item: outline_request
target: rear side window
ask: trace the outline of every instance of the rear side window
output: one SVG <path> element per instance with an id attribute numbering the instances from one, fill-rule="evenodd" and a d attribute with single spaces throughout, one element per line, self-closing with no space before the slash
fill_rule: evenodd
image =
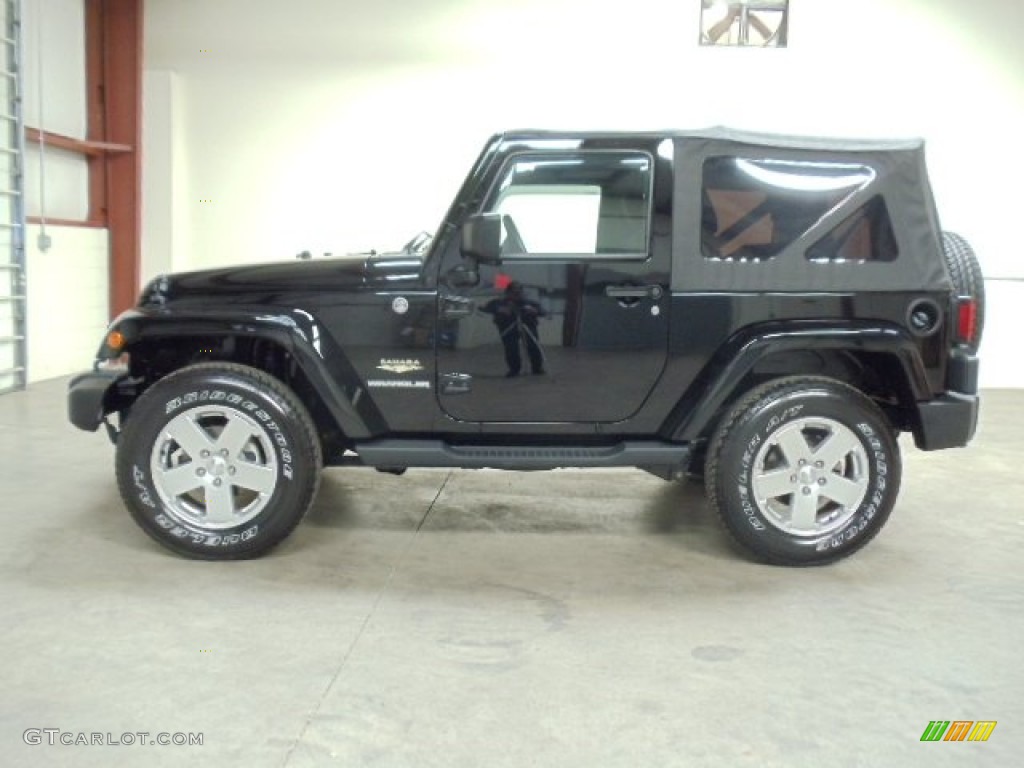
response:
<path id="1" fill-rule="evenodd" d="M 871 261 L 890 262 L 898 257 L 898 248 L 887 206 L 881 196 L 876 196 L 807 250 L 806 257 L 809 261 L 820 263 L 863 263 Z"/>
<path id="2" fill-rule="evenodd" d="M 504 235 L 502 250 L 504 256 L 518 259 L 603 258 L 645 259 L 648 254 L 652 177 L 652 158 L 645 153 L 595 150 L 566 153 L 524 154 L 515 156 L 509 161 L 486 209 L 502 214 Z"/>
<path id="3" fill-rule="evenodd" d="M 714 260 L 743 261 L 763 261 L 773 257 L 805 234 L 828 214 L 875 178 L 875 171 L 861 164 L 811 162 L 718 156 L 706 159 L 703 171 L 702 202 L 702 249 L 705 257 Z"/>

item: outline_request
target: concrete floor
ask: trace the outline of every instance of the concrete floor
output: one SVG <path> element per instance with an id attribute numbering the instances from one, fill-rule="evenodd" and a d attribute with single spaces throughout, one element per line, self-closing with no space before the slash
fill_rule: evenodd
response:
<path id="1" fill-rule="evenodd" d="M 986 392 L 980 436 L 969 450 L 923 455 L 904 440 L 906 464 L 902 497 L 883 534 L 853 559 L 822 569 L 781 569 L 750 564 L 728 546 L 697 487 L 669 485 L 635 470 L 540 473 L 412 471 L 400 479 L 366 470 L 329 470 L 314 512 L 285 545 L 264 560 L 222 564 L 185 561 L 161 550 L 136 528 L 118 500 L 106 437 L 78 432 L 64 421 L 64 380 L 0 398 L 0 478 L 4 532 L 0 542 L 0 765 L 7 766 L 489 766 L 901 766 L 1019 766 L 1024 749 L 1024 665 L 1018 644 L 1024 636 L 1024 472 L 1024 391 Z M 203 746 L 29 746 L 21 736 L 29 727 L 101 734 L 202 732 Z M 988 743 L 920 743 L 920 736 L 932 719 L 999 721 Z"/>

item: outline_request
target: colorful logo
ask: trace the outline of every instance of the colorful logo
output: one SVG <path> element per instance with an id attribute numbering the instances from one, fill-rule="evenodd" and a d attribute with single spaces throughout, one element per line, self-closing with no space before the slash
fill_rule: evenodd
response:
<path id="1" fill-rule="evenodd" d="M 997 725 L 997 721 L 930 721 L 919 741 L 987 741 Z"/>

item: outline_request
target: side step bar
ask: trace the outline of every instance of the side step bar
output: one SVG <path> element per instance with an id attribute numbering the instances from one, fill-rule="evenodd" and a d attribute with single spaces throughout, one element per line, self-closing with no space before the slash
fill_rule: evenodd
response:
<path id="1" fill-rule="evenodd" d="M 354 449 L 363 464 L 373 467 L 397 468 L 417 467 L 490 468 L 517 470 L 543 470 L 557 468 L 638 467 L 656 466 L 682 467 L 690 457 L 690 446 L 652 441 L 624 441 L 614 445 L 593 447 L 565 446 L 548 446 L 454 445 L 437 440 L 383 439 L 356 444 Z"/>

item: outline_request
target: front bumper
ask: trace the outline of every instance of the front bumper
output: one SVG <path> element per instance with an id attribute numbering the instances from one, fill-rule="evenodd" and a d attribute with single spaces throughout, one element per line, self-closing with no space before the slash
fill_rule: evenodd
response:
<path id="1" fill-rule="evenodd" d="M 117 409 L 118 402 L 121 398 L 121 386 L 130 380 L 128 371 L 118 369 L 106 370 L 100 369 L 75 376 L 69 384 L 68 399 L 68 417 L 72 424 L 82 430 L 94 432 L 104 420 L 106 414 Z"/>

